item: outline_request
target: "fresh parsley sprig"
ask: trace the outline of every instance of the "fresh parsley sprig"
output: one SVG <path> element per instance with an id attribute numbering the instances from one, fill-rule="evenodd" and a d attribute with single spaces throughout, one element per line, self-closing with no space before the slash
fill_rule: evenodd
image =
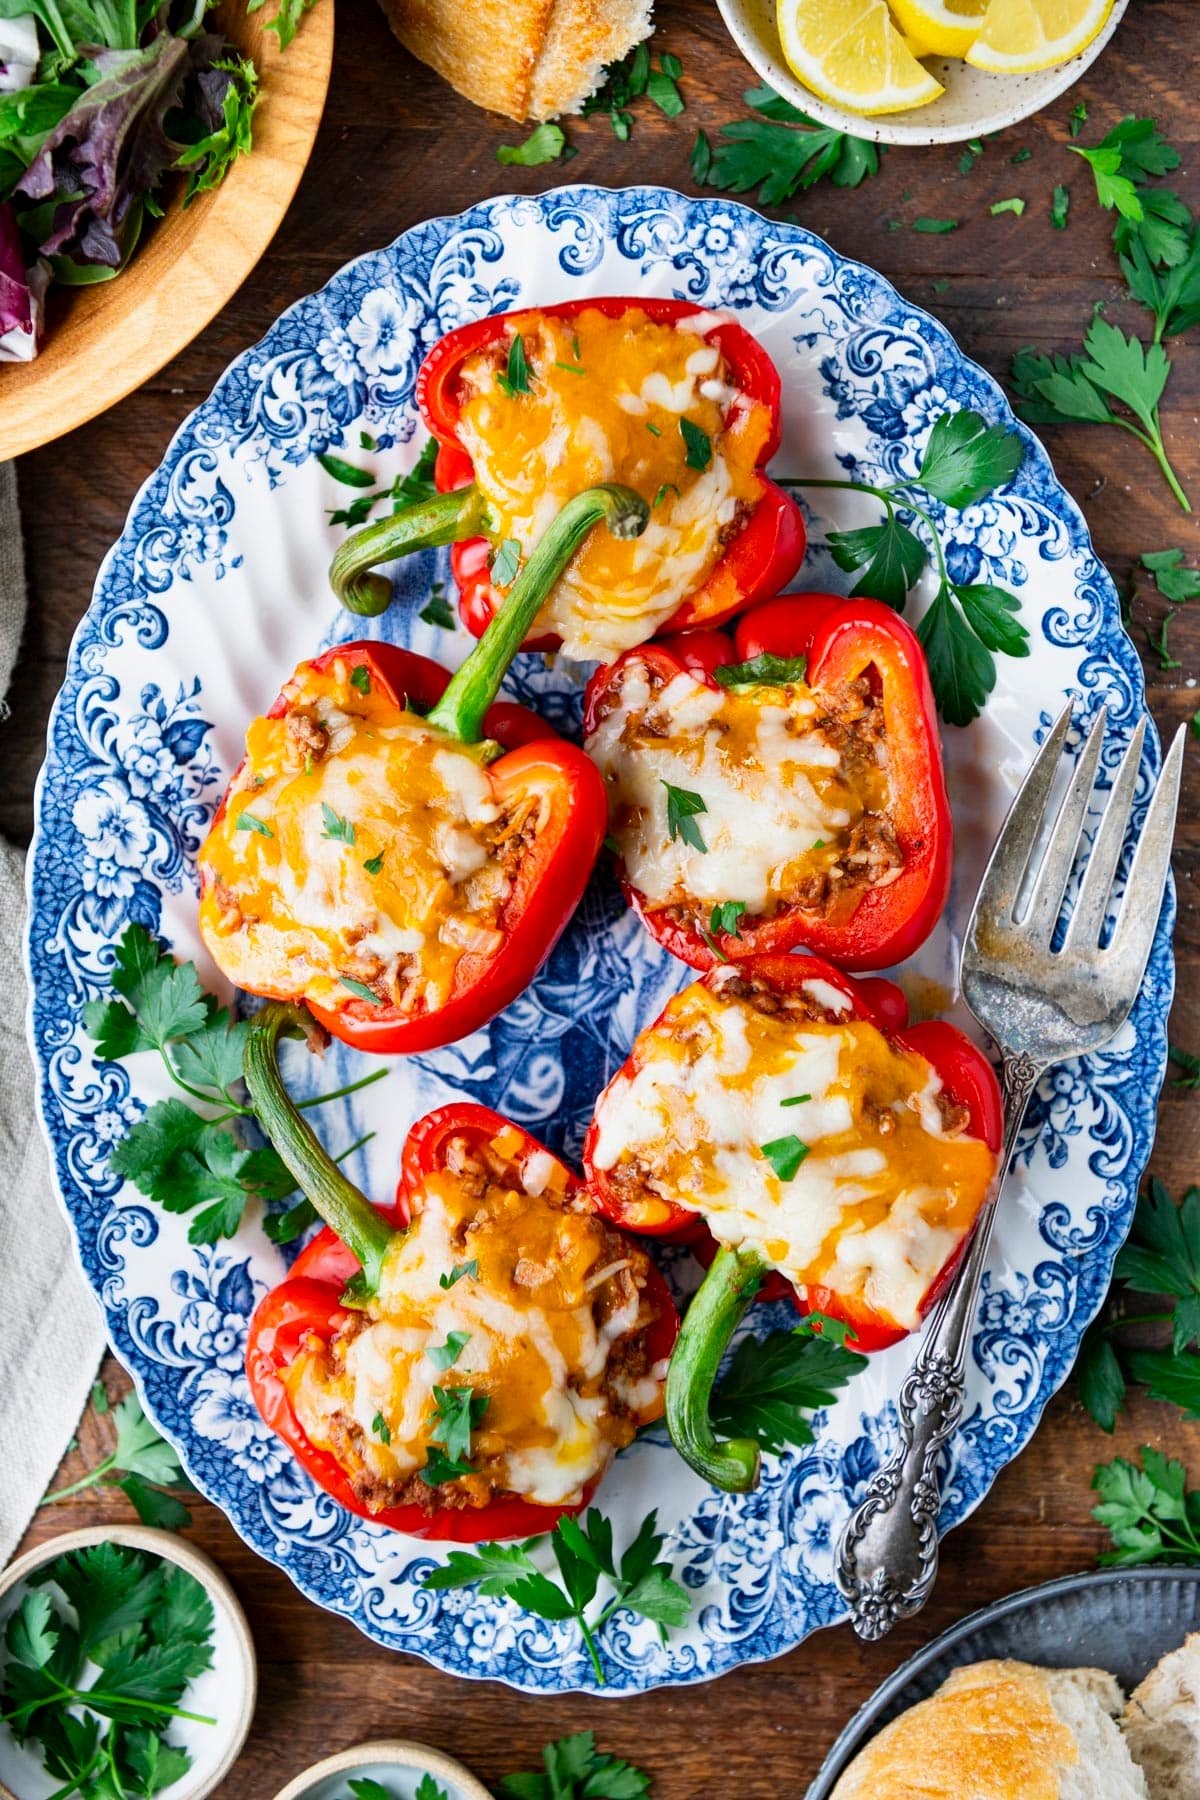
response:
<path id="1" fill-rule="evenodd" d="M 628 139 L 632 131 L 633 115 L 629 109 L 635 100 L 644 97 L 650 101 L 668 118 L 676 117 L 685 110 L 685 103 L 677 85 L 683 73 L 679 57 L 663 52 L 655 66 L 648 42 L 642 41 L 622 60 L 605 68 L 602 86 L 585 100 L 580 110 L 584 117 L 607 112 L 614 135 L 623 141 Z"/>
<path id="2" fill-rule="evenodd" d="M 838 1391 L 867 1366 L 867 1358 L 846 1347 L 847 1328 L 816 1313 L 791 1329 L 772 1333 L 761 1340 L 748 1335 L 739 1342 L 727 1371 L 716 1388 L 711 1405 L 712 1422 L 727 1436 L 751 1437 L 768 1453 L 781 1454 L 788 1445 L 804 1446 L 815 1440 L 807 1415 L 833 1401 Z"/>
<path id="3" fill-rule="evenodd" d="M 671 1564 L 660 1557 L 666 1538 L 658 1531 L 656 1508 L 644 1518 L 634 1539 L 617 1561 L 611 1522 L 594 1507 L 583 1518 L 563 1516 L 548 1540 L 562 1581 L 560 1585 L 539 1569 L 529 1553 L 539 1539 L 520 1544 L 484 1543 L 473 1551 L 451 1550 L 446 1565 L 433 1568 L 422 1585 L 436 1591 L 477 1585 L 481 1596 L 510 1599 L 537 1616 L 554 1622 L 574 1620 L 578 1625 L 599 1684 L 606 1682 L 599 1641 L 605 1625 L 618 1613 L 627 1612 L 656 1624 L 664 1641 L 667 1630 L 684 1624 L 693 1604 L 687 1592 L 674 1580 Z M 587 1613 L 605 1580 L 613 1595 L 590 1619 Z"/>
<path id="4" fill-rule="evenodd" d="M 1115 213 L 1114 247 L 1132 298 L 1150 311 L 1155 320 L 1152 339 L 1148 344 L 1097 317 L 1083 339 L 1082 352 L 1065 356 L 1040 352 L 1030 345 L 1013 357 L 1012 378 L 1022 416 L 1034 424 L 1095 423 L 1114 425 L 1135 437 L 1154 457 L 1181 510 L 1191 512 L 1190 502 L 1167 455 L 1159 411 L 1172 367 L 1162 343 L 1200 321 L 1200 230 L 1184 202 L 1170 189 L 1149 184 L 1179 166 L 1180 156 L 1166 141 L 1152 119 L 1128 117 L 1095 146 L 1068 146 L 1092 166 L 1099 203 Z"/>
<path id="5" fill-rule="evenodd" d="M 213 1664 L 214 1613 L 204 1587 L 183 1568 L 140 1551 L 102 1543 L 61 1555 L 33 1579 L 5 1630 L 6 1663 L 0 1697 L 1 1718 L 19 1743 L 36 1746 L 60 1796 L 78 1793 L 85 1800 L 113 1800 L 114 1796 L 151 1796 L 176 1783 L 192 1767 L 190 1753 L 166 1739 L 174 1719 L 188 1719 L 211 1727 L 217 1721 L 180 1705 L 192 1681 Z"/>
<path id="6" fill-rule="evenodd" d="M 239 1097 L 247 1023 L 235 1020 L 201 985 L 193 963 L 177 963 L 140 923 L 132 922 L 116 948 L 111 979 L 116 998 L 87 1002 L 83 1016 L 100 1058 L 115 1062 L 142 1051 L 156 1052 L 175 1084 L 205 1111 L 174 1098 L 154 1103 L 111 1151 L 109 1166 L 168 1212 L 194 1214 L 187 1237 L 192 1244 L 211 1243 L 236 1233 L 249 1197 L 280 1201 L 296 1191 L 296 1182 L 272 1145 L 248 1148 L 228 1127 L 256 1118 L 254 1106 Z M 307 1107 L 349 1095 L 383 1077 L 380 1070 L 331 1092 L 300 1104 Z M 287 1215 L 294 1237 L 312 1218 L 303 1201 Z"/>
<path id="7" fill-rule="evenodd" d="M 1172 1086 L 1194 1091 L 1200 1089 L 1200 1056 L 1171 1044 L 1168 1051 L 1169 1060 L 1180 1072 L 1173 1081 Z"/>
<path id="8" fill-rule="evenodd" d="M 886 516 L 880 525 L 829 533 L 830 550 L 840 569 L 860 573 L 850 597 L 869 596 L 901 611 L 928 561 L 926 545 L 901 515 L 905 513 L 925 524 L 932 545 L 938 581 L 935 597 L 916 628 L 928 660 L 934 693 L 941 714 L 950 724 L 967 725 L 981 711 L 997 679 L 993 652 L 1021 658 L 1028 654 L 1028 632 L 1016 616 L 1021 607 L 1017 597 L 996 584 L 956 582 L 951 578 L 937 520 L 922 499 L 932 499 L 958 511 L 983 499 L 1014 477 L 1024 458 L 1024 447 L 1016 434 L 970 410 L 941 414 L 934 422 L 916 475 L 880 487 L 848 479 L 780 477 L 781 485 L 809 489 L 833 489 L 866 493 L 883 503 Z"/>
<path id="9" fill-rule="evenodd" d="M 331 510 L 328 517 L 331 525 L 344 524 L 352 528 L 362 525 L 379 502 L 391 498 L 393 514 L 409 505 L 432 499 L 437 491 L 434 476 L 438 447 L 436 440 L 430 437 L 426 442 L 412 470 L 395 478 L 390 488 L 375 487 L 376 476 L 328 451 L 316 459 L 333 477 L 344 485 L 373 488 L 370 493 L 361 493 L 347 508 Z M 373 442 L 363 444 L 362 448 L 374 448 Z"/>
<path id="10" fill-rule="evenodd" d="M 189 1485 L 175 1451 L 147 1418 L 135 1393 L 131 1392 L 111 1410 L 116 1435 L 113 1450 L 81 1478 L 42 1497 L 40 1507 L 62 1502 L 92 1486 L 116 1486 L 124 1492 L 143 1523 L 162 1529 L 179 1530 L 192 1523 L 189 1511 L 175 1495 L 164 1490 Z M 99 1382 L 93 1390 L 93 1409 L 99 1416 L 109 1411 L 107 1394 Z"/>
<path id="11" fill-rule="evenodd" d="M 650 1791 L 650 1776 L 627 1761 L 597 1750 L 594 1731 L 584 1731 L 547 1744 L 542 1751 L 543 1772 L 518 1773 L 502 1778 L 498 1790 L 501 1800 L 640 1800 Z"/>
<path id="12" fill-rule="evenodd" d="M 1200 1416 L 1200 1291 L 1200 1187 L 1190 1187 L 1178 1205 L 1160 1180 L 1153 1177 L 1139 1199 L 1129 1238 L 1117 1256 L 1113 1277 L 1129 1292 L 1167 1297 L 1168 1306 L 1122 1313 L 1110 1319 L 1095 1321 L 1085 1334 L 1076 1369 L 1081 1400 L 1101 1428 L 1110 1433 L 1124 1404 L 1129 1379 L 1145 1384 L 1151 1397 L 1181 1406 L 1188 1418 Z M 1171 1325 L 1170 1345 L 1156 1348 L 1123 1345 L 1117 1335 L 1129 1327 L 1157 1327 Z"/>
<path id="13" fill-rule="evenodd" d="M 1200 1563 L 1200 1493 L 1188 1489 L 1186 1466 L 1148 1445 L 1141 1449 L 1142 1468 L 1121 1457 L 1096 1467 L 1091 1486 L 1101 1495 L 1092 1516 L 1109 1530 L 1115 1548 L 1099 1556 L 1100 1563 L 1111 1566 L 1135 1566 L 1161 1561 L 1176 1563 Z"/>
<path id="14" fill-rule="evenodd" d="M 691 173 L 698 184 L 729 192 L 744 193 L 757 187 L 761 204 L 777 205 L 825 177 L 838 187 L 855 187 L 878 172 L 880 160 L 879 146 L 836 129 L 822 127 L 765 85 L 745 91 L 744 102 L 761 115 L 760 119 L 734 121 L 721 127 L 722 142 L 714 146 L 703 131 L 698 130 L 691 157 Z"/>

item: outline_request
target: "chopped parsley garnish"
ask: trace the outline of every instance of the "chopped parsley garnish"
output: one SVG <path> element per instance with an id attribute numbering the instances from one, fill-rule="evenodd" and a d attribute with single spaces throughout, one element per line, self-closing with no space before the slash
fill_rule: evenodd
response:
<path id="1" fill-rule="evenodd" d="M 714 905 L 711 915 L 710 928 L 713 933 L 720 932 L 736 938 L 740 937 L 739 924 L 746 911 L 746 903 L 731 900 Z"/>
<path id="2" fill-rule="evenodd" d="M 429 600 L 418 616 L 425 623 L 445 629 L 451 630 L 455 628 L 456 621 L 451 606 L 445 598 L 440 583 L 435 583 Z"/>
<path id="3" fill-rule="evenodd" d="M 351 686 L 364 695 L 368 695 L 371 690 L 370 671 L 367 664 L 359 664 L 353 668 L 349 677 Z"/>
<path id="4" fill-rule="evenodd" d="M 449 1272 L 443 1272 L 439 1277 L 439 1285 L 444 1290 L 450 1289 L 460 1280 L 466 1277 L 476 1278 L 478 1274 L 478 1263 L 476 1258 L 461 1264 L 454 1264 Z"/>
<path id="5" fill-rule="evenodd" d="M 390 493 L 396 504 L 396 511 L 403 506 L 434 498 L 437 492 L 434 473 L 438 454 L 438 442 L 431 436 L 424 445 L 412 470 L 394 481 Z"/>
<path id="6" fill-rule="evenodd" d="M 1151 574 L 1164 599 L 1176 605 L 1200 598 L 1200 572 L 1183 566 L 1184 552 L 1178 547 L 1157 552 L 1144 553 L 1139 560 L 1143 568 Z"/>
<path id="7" fill-rule="evenodd" d="M 1032 150 L 1027 146 L 1023 146 L 1016 151 L 1010 158 L 1010 163 L 1014 165 L 1020 165 L 1030 160 L 1033 154 Z"/>
<path id="8" fill-rule="evenodd" d="M 1074 107 L 1070 115 L 1069 129 L 1072 138 L 1077 137 L 1082 129 L 1082 125 L 1088 121 L 1088 108 L 1086 102 L 1080 101 Z"/>
<path id="9" fill-rule="evenodd" d="M 1019 197 L 1011 197 L 992 204 L 990 208 L 990 216 L 998 216 L 1004 214 L 1013 214 L 1019 217 L 1023 215 L 1026 209 L 1026 201 Z"/>
<path id="10" fill-rule="evenodd" d="M 352 978 L 340 976 L 340 985 L 353 995 L 377 1007 L 385 1006 L 385 1001 L 368 986 L 364 983 Z"/>
<path id="11" fill-rule="evenodd" d="M 428 1447 L 426 1461 L 419 1472 L 421 1480 L 431 1487 L 441 1485 L 475 1472 L 474 1466 L 469 1462 L 449 1458 L 440 1448 L 431 1443 Z"/>
<path id="12" fill-rule="evenodd" d="M 359 437 L 360 448 L 365 450 L 372 451 L 377 448 L 377 443 L 373 436 L 365 430 L 360 430 Z"/>
<path id="13" fill-rule="evenodd" d="M 743 663 L 719 666 L 713 670 L 713 677 L 722 687 L 735 687 L 758 684 L 773 685 L 785 685 L 803 683 L 807 673 L 807 657 L 783 658 L 765 652 Z"/>
<path id="14" fill-rule="evenodd" d="M 445 1345 L 429 1347 L 426 1352 L 427 1357 L 438 1370 L 446 1370 L 453 1366 L 458 1360 L 470 1339 L 471 1333 L 460 1330 L 449 1332 Z"/>
<path id="15" fill-rule="evenodd" d="M 676 787 L 664 780 L 662 784 L 667 791 L 667 817 L 669 836 L 673 842 L 678 838 L 693 848 L 706 853 L 707 848 L 694 816 L 708 811 L 703 797 L 694 792 Z"/>
<path id="16" fill-rule="evenodd" d="M 642 41 L 624 59 L 607 67 L 603 85 L 585 100 L 580 110 L 584 117 L 607 112 L 614 135 L 624 142 L 629 139 L 634 118 L 628 108 L 633 101 L 644 96 L 668 117 L 677 117 L 684 109 L 684 102 L 677 85 L 682 73 L 681 63 L 676 56 L 666 53 L 660 56 L 657 69 L 653 64 L 648 43 Z"/>
<path id="17" fill-rule="evenodd" d="M 470 1386 L 447 1388 L 436 1386 L 432 1389 L 435 1407 L 429 1441 L 439 1445 L 452 1460 L 467 1459 L 470 1453 L 470 1433 L 481 1421 L 489 1405 L 487 1395 L 476 1395 Z"/>
<path id="18" fill-rule="evenodd" d="M 266 822 L 247 811 L 243 810 L 238 816 L 234 829 L 238 831 L 251 831 L 268 838 L 274 838 L 274 833 L 272 829 Z"/>
<path id="19" fill-rule="evenodd" d="M 961 222 L 957 219 L 935 218 L 924 216 L 913 220 L 912 229 L 918 233 L 933 234 L 948 234 L 958 229 Z"/>
<path id="20" fill-rule="evenodd" d="M 514 538 L 507 538 L 502 541 L 493 554 L 491 562 L 491 572 L 493 581 L 500 587 L 509 587 L 515 579 L 520 566 L 521 548 L 520 543 Z"/>
<path id="21" fill-rule="evenodd" d="M 603 847 L 616 856 L 621 854 L 621 847 L 616 838 L 611 834 L 606 834 L 603 840 Z"/>
<path id="22" fill-rule="evenodd" d="M 675 492 L 677 497 L 681 497 L 679 488 L 673 483 L 664 483 L 658 488 L 651 506 L 657 508 L 665 498 L 668 492 Z"/>
<path id="23" fill-rule="evenodd" d="M 503 392 L 510 397 L 532 393 L 531 373 L 527 359 L 523 334 L 517 331 L 510 341 L 505 374 L 497 377 L 498 384 Z"/>
<path id="24" fill-rule="evenodd" d="M 813 1097 L 808 1093 L 784 1098 L 780 1103 L 782 1107 L 790 1107 L 809 1102 Z"/>
<path id="25" fill-rule="evenodd" d="M 375 478 L 370 472 L 351 464 L 331 453 L 325 453 L 318 456 L 317 461 L 339 483 L 357 488 L 369 488 L 375 486 Z"/>
<path id="26" fill-rule="evenodd" d="M 376 876 L 382 871 L 385 855 L 381 852 L 370 858 L 363 861 L 363 868 L 369 875 Z"/>
<path id="27" fill-rule="evenodd" d="M 389 1445 L 391 1440 L 391 1429 L 382 1413 L 377 1411 L 373 1419 L 371 1428 L 372 1434 L 376 1437 L 385 1445 Z"/>
<path id="28" fill-rule="evenodd" d="M 702 472 L 708 469 L 712 460 L 712 444 L 709 435 L 691 420 L 685 417 L 680 418 L 680 429 L 686 448 L 685 462 L 688 467 Z"/>
<path id="29" fill-rule="evenodd" d="M 1067 229 L 1070 203 L 1070 196 L 1069 191 L 1063 184 L 1059 184 L 1054 187 L 1051 208 L 1051 222 L 1053 227 L 1058 230 L 1063 230 Z"/>
<path id="30" fill-rule="evenodd" d="M 561 360 L 556 359 L 554 366 L 565 371 L 581 375 L 587 375 L 587 369 L 577 363 L 571 363 Z"/>
<path id="31" fill-rule="evenodd" d="M 777 1177 L 783 1181 L 789 1181 L 795 1176 L 809 1152 L 809 1147 L 794 1134 L 781 1137 L 760 1146 L 762 1154 L 771 1164 Z"/>
<path id="32" fill-rule="evenodd" d="M 352 821 L 337 814 L 326 802 L 321 801 L 321 809 L 324 826 L 322 833 L 323 838 L 342 842 L 352 847 L 355 842 L 355 829 Z"/>

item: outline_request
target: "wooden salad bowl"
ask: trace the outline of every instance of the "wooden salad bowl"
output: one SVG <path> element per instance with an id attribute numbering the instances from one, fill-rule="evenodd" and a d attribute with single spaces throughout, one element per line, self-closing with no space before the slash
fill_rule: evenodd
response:
<path id="1" fill-rule="evenodd" d="M 127 269 L 114 280 L 77 288 L 52 286 L 48 295 L 46 329 L 39 355 L 29 364 L 0 363 L 0 462 L 56 439 L 114 404 L 161 369 L 213 319 L 250 273 L 280 225 L 310 155 L 324 106 L 332 62 L 335 0 L 318 0 L 285 51 L 263 22 L 274 11 L 270 5 L 247 17 L 244 0 L 224 0 L 213 21 L 260 69 L 260 100 L 254 116 L 254 149 L 232 166 L 222 184 L 181 209 L 182 177 L 176 191 L 164 188 L 165 217 L 148 229 Z"/>

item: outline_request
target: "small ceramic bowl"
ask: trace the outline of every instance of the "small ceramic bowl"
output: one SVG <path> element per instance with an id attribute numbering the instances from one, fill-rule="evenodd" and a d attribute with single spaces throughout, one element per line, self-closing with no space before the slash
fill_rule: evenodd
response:
<path id="1" fill-rule="evenodd" d="M 946 89 L 936 101 L 911 111 L 868 118 L 822 100 L 792 74 L 782 52 L 776 21 L 776 0 L 716 0 L 722 17 L 736 44 L 758 75 L 783 97 L 822 124 L 875 142 L 924 145 L 963 141 L 1009 127 L 1037 113 L 1074 84 L 1106 47 L 1126 10 L 1129 0 L 1117 0 L 1103 29 L 1080 54 L 1050 69 L 1025 75 L 994 75 L 972 68 L 961 60 L 946 58 L 922 59 Z"/>
<path id="2" fill-rule="evenodd" d="M 195 1679 L 188 1691 L 188 1709 L 216 1718 L 216 1726 L 177 1720 L 170 1737 L 190 1752 L 193 1766 L 181 1780 L 162 1792 L 158 1800 L 201 1800 L 213 1793 L 235 1763 L 248 1734 L 256 1700 L 257 1672 L 252 1636 L 242 1608 L 225 1577 L 208 1557 L 174 1534 L 139 1526 L 71 1530 L 25 1554 L 0 1574 L 0 1639 L 9 1616 L 21 1602 L 29 1576 L 62 1554 L 104 1542 L 140 1550 L 178 1565 L 203 1585 L 212 1601 L 215 1616 L 213 1666 Z M 20 1748 L 0 1724 L 0 1800 L 47 1800 L 62 1784 L 47 1774 L 35 1749 Z"/>
<path id="3" fill-rule="evenodd" d="M 492 1800 L 488 1790 L 461 1764 L 433 1747 L 407 1740 L 376 1740 L 336 1754 L 318 1762 L 290 1781 L 278 1794 L 275 1800 L 348 1800 L 350 1777 L 372 1777 L 398 1800 L 415 1800 L 418 1784 L 428 1774 L 441 1786 L 450 1800 Z"/>

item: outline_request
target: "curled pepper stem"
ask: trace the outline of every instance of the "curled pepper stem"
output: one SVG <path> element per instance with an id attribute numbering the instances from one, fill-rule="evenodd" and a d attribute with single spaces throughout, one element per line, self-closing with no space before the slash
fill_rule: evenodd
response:
<path id="1" fill-rule="evenodd" d="M 252 1019 L 244 1056 L 244 1075 L 261 1127 L 317 1213 L 361 1262 L 362 1271 L 348 1286 L 347 1295 L 358 1303 L 377 1293 L 384 1259 L 396 1234 L 357 1187 L 349 1181 L 322 1146 L 286 1090 L 278 1064 L 279 1036 L 307 1036 L 312 1022 L 303 1007 L 273 1001 L 264 1006 Z"/>
<path id="2" fill-rule="evenodd" d="M 628 540 L 641 535 L 649 518 L 649 506 L 634 490 L 618 484 L 603 484 L 583 491 L 566 503 L 535 546 L 484 634 L 427 716 L 429 723 L 465 743 L 480 741 L 484 718 L 497 694 L 506 672 L 552 588 L 585 538 L 602 521 L 614 537 Z"/>
<path id="3" fill-rule="evenodd" d="M 441 546 L 479 535 L 486 526 L 486 507 L 475 483 L 413 504 L 350 535 L 341 543 L 330 565 L 329 578 L 337 598 L 350 611 L 361 616 L 376 616 L 384 612 L 392 599 L 391 582 L 384 576 L 372 573 L 377 566 L 420 550 Z"/>
<path id="4" fill-rule="evenodd" d="M 665 1396 L 665 1415 L 669 1434 L 677 1451 L 702 1478 L 726 1492 L 748 1492 L 758 1486 L 761 1453 L 755 1441 L 744 1439 L 717 1440 L 710 1418 L 710 1400 L 720 1362 L 735 1330 L 756 1296 L 766 1270 L 760 1256 L 752 1251 L 722 1246 L 689 1306 L 670 1361 Z"/>

